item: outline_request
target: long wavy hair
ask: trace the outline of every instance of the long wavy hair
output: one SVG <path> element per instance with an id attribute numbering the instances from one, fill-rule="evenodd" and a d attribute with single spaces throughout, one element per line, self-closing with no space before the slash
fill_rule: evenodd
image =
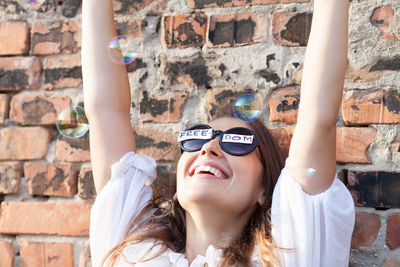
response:
<path id="1" fill-rule="evenodd" d="M 280 266 L 279 253 L 280 249 L 274 242 L 271 235 L 270 210 L 272 201 L 272 194 L 280 173 L 284 165 L 284 160 L 281 151 L 267 128 L 261 118 L 247 124 L 254 131 L 259 141 L 259 147 L 263 169 L 262 184 L 266 200 L 262 206 L 258 204 L 241 233 L 228 247 L 221 248 L 223 251 L 220 266 L 249 266 L 253 250 L 257 244 L 259 251 L 259 260 L 263 266 Z M 153 197 L 141 212 L 137 218 L 131 223 L 128 233 L 134 232 L 126 236 L 123 241 L 107 253 L 103 259 L 101 266 L 113 266 L 121 256 L 127 261 L 123 253 L 125 247 L 145 241 L 154 241 L 153 245 L 138 262 L 146 261 L 153 259 L 165 252 L 168 248 L 175 252 L 185 253 L 186 237 L 186 226 L 185 211 L 178 202 L 173 197 L 176 191 L 176 174 L 172 173 L 170 181 L 169 196 L 162 194 L 160 188 L 154 190 Z M 163 245 L 161 250 L 154 256 L 148 257 L 152 249 L 159 245 Z M 150 219 L 143 222 L 142 218 L 149 214 L 153 214 Z M 133 266 L 137 262 L 130 262 Z"/>

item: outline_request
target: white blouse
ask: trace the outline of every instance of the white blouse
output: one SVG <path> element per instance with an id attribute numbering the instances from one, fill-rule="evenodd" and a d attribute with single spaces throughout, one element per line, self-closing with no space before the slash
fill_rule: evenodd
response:
<path id="1" fill-rule="evenodd" d="M 336 178 L 327 190 L 317 195 L 309 195 L 303 191 L 299 183 L 291 177 L 289 169 L 285 166 L 274 189 L 271 212 L 272 234 L 275 241 L 281 247 L 294 249 L 289 252 L 280 252 L 282 266 L 295 267 L 335 267 L 348 266 L 351 238 L 355 220 L 354 204 L 351 195 L 343 183 Z M 102 260 L 108 251 L 123 240 L 128 230 L 129 224 L 140 212 L 151 198 L 153 192 L 149 185 L 156 178 L 156 163 L 154 159 L 146 156 L 141 156 L 133 152 L 128 152 L 117 163 L 112 166 L 111 178 L 97 197 L 91 211 L 90 230 L 90 248 L 93 267 L 99 267 Z M 183 254 L 168 249 L 155 259 L 136 264 L 137 267 L 152 266 L 162 267 L 166 266 L 188 267 L 189 263 Z M 217 267 L 223 251 L 210 245 L 207 250 L 205 255 L 198 255 L 189 267 L 199 267 L 202 266 Z M 128 261 L 134 262 L 139 260 L 154 243 L 149 241 L 128 246 L 124 250 L 124 255 Z M 252 256 L 252 266 L 261 266 L 258 256 L 258 249 L 255 249 Z M 115 266 L 130 266 L 121 256 L 119 261 Z M 150 258 L 162 247 L 158 246 L 145 258 Z"/>

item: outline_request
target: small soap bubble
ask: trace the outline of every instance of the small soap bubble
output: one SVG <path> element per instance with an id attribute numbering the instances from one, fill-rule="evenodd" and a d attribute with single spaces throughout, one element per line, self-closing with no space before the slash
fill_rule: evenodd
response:
<path id="1" fill-rule="evenodd" d="M 35 7 L 39 7 L 46 1 L 44 0 L 29 0 L 29 4 L 30 4 Z"/>
<path id="2" fill-rule="evenodd" d="M 132 52 L 125 53 L 124 51 L 128 49 L 127 48 L 123 46 L 126 46 L 128 42 L 128 38 L 123 35 L 115 37 L 109 44 L 108 48 L 108 52 L 111 60 L 116 63 L 125 65 L 130 63 L 134 61 L 137 57 L 137 54 Z"/>
<path id="3" fill-rule="evenodd" d="M 294 178 L 298 179 L 299 180 L 308 180 L 312 178 L 315 174 L 316 173 L 316 169 L 312 168 L 313 164 L 312 159 L 308 156 L 293 156 L 289 158 L 288 159 L 288 166 L 290 171 Z"/>
<path id="4" fill-rule="evenodd" d="M 85 113 L 84 109 L 80 106 L 70 107 L 62 111 L 59 115 L 57 119 L 56 124 L 57 129 L 61 135 L 67 138 L 79 138 L 85 135 L 89 128 L 89 124 L 87 119 Z"/>
<path id="5" fill-rule="evenodd" d="M 262 105 L 262 100 L 261 96 L 252 94 L 244 94 L 239 97 L 235 102 L 233 106 L 233 112 L 235 116 L 235 117 L 244 122 L 248 123 L 255 120 L 261 115 Z"/>

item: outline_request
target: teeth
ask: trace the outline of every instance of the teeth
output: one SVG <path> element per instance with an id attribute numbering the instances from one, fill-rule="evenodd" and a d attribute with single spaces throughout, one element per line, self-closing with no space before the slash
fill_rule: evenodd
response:
<path id="1" fill-rule="evenodd" d="M 201 171 L 210 172 L 214 175 L 220 178 L 225 179 L 225 178 L 219 170 L 210 166 L 200 166 L 196 168 L 195 173 L 196 174 L 200 173 Z"/>

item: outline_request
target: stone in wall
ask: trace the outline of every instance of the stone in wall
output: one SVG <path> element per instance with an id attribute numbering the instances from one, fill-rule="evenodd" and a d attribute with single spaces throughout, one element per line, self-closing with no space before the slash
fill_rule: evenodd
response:
<path id="1" fill-rule="evenodd" d="M 129 15 L 137 13 L 144 10 L 147 11 L 147 14 L 159 14 L 164 12 L 166 8 L 169 1 L 170 0 L 137 0 L 133 1 L 127 0 L 115 0 L 117 1 L 113 1 L 114 11 L 116 15 Z"/>
<path id="2" fill-rule="evenodd" d="M 222 116 L 234 116 L 233 111 L 233 105 L 238 97 L 244 94 L 250 93 L 254 94 L 256 92 L 251 89 L 240 89 L 220 88 L 216 88 L 208 91 L 205 96 L 206 108 L 208 114 L 209 120 L 213 120 Z"/>
<path id="3" fill-rule="evenodd" d="M 172 161 L 176 160 L 179 155 L 179 146 L 176 140 L 176 133 L 170 133 L 162 132 L 152 127 L 148 126 L 143 127 L 135 126 L 134 129 L 134 135 L 137 151 L 139 154 L 153 157 L 156 161 Z"/>
<path id="4" fill-rule="evenodd" d="M 183 108 L 188 96 L 187 92 L 183 91 L 179 91 L 169 92 L 164 96 L 150 96 L 147 91 L 142 91 L 139 102 L 139 120 L 145 122 L 149 122 L 147 121 L 166 123 L 174 122 L 178 122 L 181 116 Z"/>
<path id="5" fill-rule="evenodd" d="M 185 85 L 190 88 L 209 88 L 212 77 L 210 77 L 208 73 L 208 68 L 205 59 L 201 55 L 197 55 L 189 58 L 182 59 L 170 60 L 165 63 L 165 68 L 164 72 L 167 78 L 169 86 L 170 85 L 181 83 Z"/>

